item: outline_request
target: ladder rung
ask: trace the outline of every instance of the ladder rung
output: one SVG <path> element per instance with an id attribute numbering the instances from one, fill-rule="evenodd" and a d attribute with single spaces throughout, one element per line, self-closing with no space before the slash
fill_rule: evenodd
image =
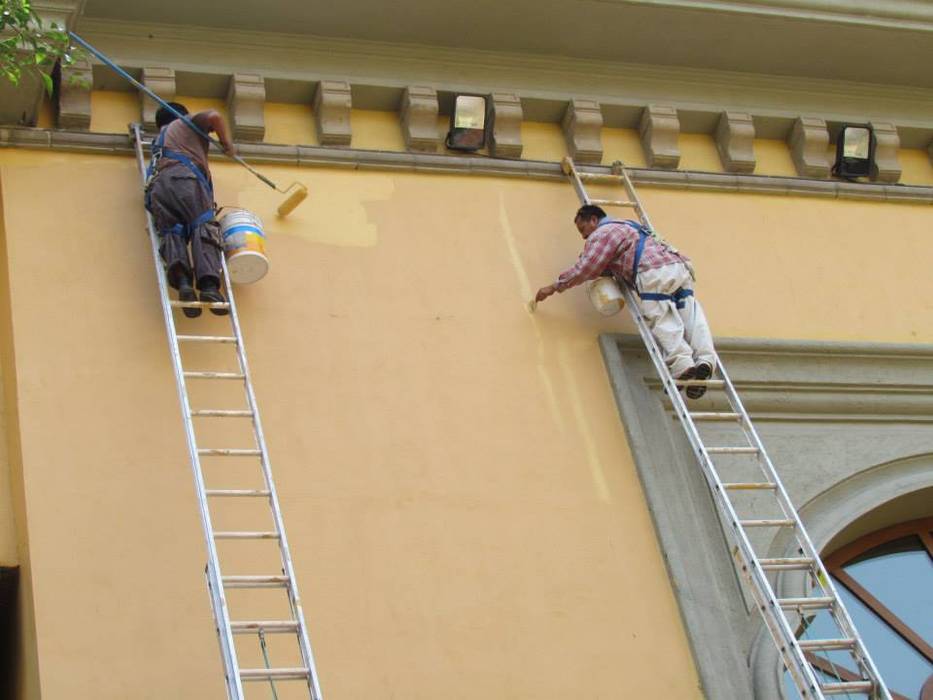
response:
<path id="1" fill-rule="evenodd" d="M 624 200 L 600 199 L 590 199 L 589 203 L 594 205 L 603 206 L 635 207 L 637 206 L 636 202 Z"/>
<path id="2" fill-rule="evenodd" d="M 725 386 L 725 381 L 716 379 L 707 379 L 703 380 L 697 379 L 683 379 L 685 380 L 675 379 L 676 384 L 680 386 L 704 386 L 708 388 L 721 388 Z"/>
<path id="3" fill-rule="evenodd" d="M 198 454 L 202 456 L 257 456 L 261 455 L 261 451 L 257 449 L 223 448 L 206 448 L 198 450 Z"/>
<path id="4" fill-rule="evenodd" d="M 225 588 L 270 588 L 287 587 L 289 582 L 288 576 L 283 575 L 231 575 L 222 577 L 222 582 Z"/>
<path id="5" fill-rule="evenodd" d="M 229 380 L 244 379 L 245 375 L 241 373 L 231 372 L 198 371 L 185 371 L 183 373 L 184 377 L 189 378 L 218 379 L 225 379 Z"/>
<path id="6" fill-rule="evenodd" d="M 791 608 L 812 609 L 829 608 L 834 606 L 836 600 L 832 597 L 804 597 L 802 598 L 788 598 L 778 599 L 778 603 L 781 608 Z"/>
<path id="7" fill-rule="evenodd" d="M 235 489 L 210 489 L 205 491 L 206 496 L 228 497 L 267 497 L 271 495 L 271 491 L 265 490 Z"/>
<path id="8" fill-rule="evenodd" d="M 293 620 L 285 621 L 231 621 L 231 632 L 239 634 L 263 631 L 261 632 L 279 633 L 296 632 L 298 629 L 298 623 Z"/>
<path id="9" fill-rule="evenodd" d="M 855 681 L 833 683 L 821 684 L 820 687 L 824 695 L 839 695 L 851 693 L 870 693 L 875 689 L 875 684 L 869 680 Z"/>
<path id="10" fill-rule="evenodd" d="M 175 308 L 196 308 L 219 309 L 229 309 L 230 307 L 229 303 L 225 302 L 211 302 L 189 301 L 170 300 L 170 305 Z"/>
<path id="11" fill-rule="evenodd" d="M 239 674 L 242 681 L 286 680 L 303 680 L 309 677 L 308 668 L 280 668 L 266 669 L 262 668 L 254 669 L 241 669 Z"/>
<path id="12" fill-rule="evenodd" d="M 215 539 L 278 539 L 280 535 L 276 532 L 264 531 L 223 531 L 214 533 Z"/>
<path id="13" fill-rule="evenodd" d="M 250 410 L 237 410 L 215 409 L 200 409 L 191 411 L 191 416 L 212 417 L 251 417 L 254 413 Z"/>
<path id="14" fill-rule="evenodd" d="M 710 447 L 706 449 L 707 453 L 712 454 L 757 454 L 760 450 L 755 447 L 743 447 Z"/>
<path id="15" fill-rule="evenodd" d="M 800 648 L 806 651 L 820 651 L 852 649 L 856 646 L 856 640 L 853 638 L 843 638 L 839 639 L 803 640 L 798 641 Z"/>
<path id="16" fill-rule="evenodd" d="M 789 557 L 787 558 L 764 558 L 759 560 L 761 567 L 766 570 L 805 570 L 811 568 L 816 560 L 806 557 Z"/>
<path id="17" fill-rule="evenodd" d="M 752 520 L 740 520 L 739 523 L 744 527 L 778 527 L 795 525 L 795 519 L 754 519 Z"/>
<path id="18" fill-rule="evenodd" d="M 733 412 L 695 412 L 689 414 L 694 421 L 715 421 L 738 420 L 740 419 L 740 414 Z"/>
<path id="19" fill-rule="evenodd" d="M 732 483 L 724 483 L 723 486 L 726 490 L 776 490 L 776 484 L 768 482 L 734 482 Z"/>
<path id="20" fill-rule="evenodd" d="M 212 336 L 190 335 L 177 335 L 176 337 L 179 342 L 198 342 L 207 343 L 211 342 L 222 343 L 236 343 L 236 337 L 232 336 Z"/>
<path id="21" fill-rule="evenodd" d="M 588 181 L 603 182 L 620 184 L 625 180 L 621 175 L 597 173 L 578 172 L 577 173 L 581 180 Z"/>

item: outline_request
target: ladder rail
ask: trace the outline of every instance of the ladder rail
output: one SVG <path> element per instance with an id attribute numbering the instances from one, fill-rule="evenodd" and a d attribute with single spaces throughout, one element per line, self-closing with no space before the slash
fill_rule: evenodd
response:
<path id="1" fill-rule="evenodd" d="M 811 697 L 822 699 L 817 679 L 809 663 L 803 663 L 790 651 L 798 642 L 784 615 L 767 615 L 768 610 L 779 610 L 778 599 L 762 569 L 751 564 L 756 558 L 754 549 L 744 529 L 739 523 L 740 519 L 712 462 L 673 378 L 667 368 L 659 347 L 635 304 L 634 294 L 628 285 L 623 285 L 623 294 L 654 366 L 666 390 L 696 458 L 700 464 L 702 473 L 721 512 L 725 514 L 736 543 L 734 553 L 739 559 L 740 565 L 756 604 L 763 613 L 764 622 L 798 688 L 807 688 Z"/>
<path id="2" fill-rule="evenodd" d="M 729 521 L 735 543 L 733 554 L 782 659 L 802 695 L 820 700 L 824 697 L 822 687 L 793 630 L 758 555 L 755 551 L 708 451 L 690 414 L 652 334 L 636 303 L 635 295 L 630 285 L 623 284 L 622 292 L 642 339 L 696 457 L 719 510 Z M 891 700 L 889 692 L 800 518 L 718 354 L 716 358 L 726 397 L 750 446 L 756 450 L 757 465 L 774 487 L 774 494 L 781 510 L 793 528 L 793 536 L 805 557 L 812 559 L 812 564 L 806 568 L 823 593 L 827 593 L 833 602 L 829 609 L 835 623 L 845 637 L 853 641 L 853 658 L 863 676 L 867 676 L 874 688 L 873 697 Z M 618 171 L 627 195 L 642 223 L 656 236 L 652 224 L 624 165 L 618 162 Z M 562 171 L 568 175 L 581 202 L 591 204 L 590 199 L 572 159 L 566 157 L 562 163 Z"/>
<path id="3" fill-rule="evenodd" d="M 151 213 L 146 210 L 145 214 L 168 340 L 179 400 L 182 410 L 185 435 L 196 488 L 199 512 L 205 536 L 208 558 L 206 572 L 225 669 L 227 694 L 230 700 L 241 700 L 244 696 L 242 684 L 239 675 L 235 644 L 231 633 L 229 612 L 221 580 L 221 570 L 216 546 L 212 535 L 213 527 L 205 493 L 205 487 L 191 413 L 190 403 L 184 376 L 178 339 L 168 293 L 167 284 L 159 252 L 158 236 Z M 139 124 L 132 124 L 132 131 L 138 165 L 142 181 L 146 181 L 146 166 Z"/>
<path id="4" fill-rule="evenodd" d="M 860 651 L 859 655 L 855 657 L 858 662 L 865 664 L 869 676 L 880 679 L 881 675 L 874 662 L 846 607 L 842 602 L 841 596 L 800 518 L 799 514 L 793 503 L 750 418 L 723 364 L 717 354 L 717 363 L 725 384 L 727 398 L 735 411 L 742 416 L 743 429 L 753 445 L 758 448 L 759 464 L 767 475 L 770 481 L 776 485 L 776 497 L 785 514 L 795 520 L 795 537 L 805 557 L 813 559 L 810 570 L 819 586 L 839 602 L 831 612 L 845 637 L 854 639 Z M 889 698 L 886 686 L 883 690 L 883 697 Z M 760 561 L 755 561 L 760 569 Z"/>
<path id="5" fill-rule="evenodd" d="M 294 619 L 298 621 L 298 631 L 299 647 L 305 667 L 309 670 L 308 681 L 313 700 L 320 700 L 322 696 L 317 672 L 297 585 L 297 580 L 289 547 L 277 492 L 272 475 L 268 452 L 258 406 L 252 382 L 236 304 L 229 275 L 227 269 L 226 258 L 222 256 L 225 286 L 230 307 L 230 316 L 235 336 L 241 340 L 236 347 L 237 359 L 241 373 L 245 378 L 245 389 L 256 441 L 261 454 L 260 458 L 261 468 L 273 515 L 275 528 L 279 535 L 279 549 L 285 574 L 292 583 L 288 587 L 288 596 Z"/>

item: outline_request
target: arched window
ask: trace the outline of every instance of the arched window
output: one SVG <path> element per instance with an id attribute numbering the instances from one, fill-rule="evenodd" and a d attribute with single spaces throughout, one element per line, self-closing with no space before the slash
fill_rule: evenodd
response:
<path id="1" fill-rule="evenodd" d="M 857 628 L 895 700 L 933 700 L 933 518 L 924 518 L 882 529 L 861 537 L 830 554 L 824 561 Z M 859 680 L 846 652 L 808 652 L 807 656 L 818 673 L 828 682 Z M 799 634 L 800 638 L 826 638 L 825 628 L 833 629 L 827 618 L 829 612 L 823 612 L 813 618 Z M 799 697 L 788 681 L 785 694 L 792 698 Z"/>

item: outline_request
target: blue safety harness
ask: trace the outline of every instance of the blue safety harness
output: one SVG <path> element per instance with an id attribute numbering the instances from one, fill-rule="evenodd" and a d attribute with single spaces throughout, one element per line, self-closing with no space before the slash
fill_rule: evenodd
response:
<path id="1" fill-rule="evenodd" d="M 208 192 L 213 202 L 213 190 L 211 182 L 193 160 L 184 154 L 164 147 L 165 137 L 167 127 L 163 127 L 151 147 L 152 158 L 146 172 L 147 184 L 145 199 L 146 208 L 151 211 L 151 194 L 148 185 L 154 178 L 159 159 L 166 158 L 179 162 L 191 171 Z M 181 223 L 160 230 L 160 234 L 169 234 L 181 236 L 187 241 L 193 232 L 198 228 L 214 218 L 214 210 L 211 208 L 197 216 L 194 220 L 185 224 Z"/>
<path id="2" fill-rule="evenodd" d="M 647 292 L 642 292 L 638 289 L 637 282 L 638 269 L 647 239 L 653 236 L 652 232 L 639 222 L 632 220 L 617 220 L 606 217 L 599 221 L 599 225 L 610 223 L 624 224 L 636 230 L 639 236 L 634 255 L 632 271 L 632 285 L 635 291 L 642 300 L 661 301 L 672 301 L 678 309 L 686 308 L 685 298 L 695 295 L 693 290 L 681 287 L 672 294 L 666 294 Z"/>

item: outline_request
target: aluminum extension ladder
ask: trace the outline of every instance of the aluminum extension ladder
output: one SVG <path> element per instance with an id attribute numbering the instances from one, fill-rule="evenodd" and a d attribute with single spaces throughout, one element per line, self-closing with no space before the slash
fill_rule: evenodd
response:
<path id="1" fill-rule="evenodd" d="M 307 684 L 310 700 L 321 700 L 322 696 L 300 600 L 293 566 L 247 361 L 246 352 L 226 263 L 222 256 L 227 303 L 182 302 L 170 299 L 166 277 L 158 250 L 159 244 L 152 216 L 147 211 L 146 218 L 164 316 L 208 556 L 205 572 L 225 671 L 228 700 L 244 700 L 243 682 L 267 681 L 270 685 L 272 695 L 277 698 L 275 681 L 300 681 Z M 276 543 L 281 564 L 280 572 L 264 575 L 228 575 L 222 570 L 216 540 L 252 540 Z M 211 500 L 228 498 L 265 499 L 268 503 L 272 518 L 272 529 L 265 531 L 216 531 L 212 523 Z M 226 591 L 233 589 L 271 589 L 283 589 L 287 596 L 291 620 L 231 620 Z M 207 488 L 202 467 L 202 458 L 221 459 L 227 457 L 258 458 L 264 489 Z M 242 420 L 247 418 L 251 421 L 254 446 L 250 448 L 199 448 L 195 426 L 196 419 Z M 247 409 L 226 409 L 192 408 L 187 385 L 188 379 L 207 382 L 229 380 L 243 383 Z M 229 336 L 179 335 L 172 310 L 184 308 L 228 309 L 233 334 Z M 180 343 L 214 344 L 233 347 L 239 371 L 188 370 L 183 367 Z M 295 637 L 302 665 L 291 667 L 270 667 L 266 634 L 287 634 Z M 234 635 L 257 634 L 265 668 L 240 668 Z M 147 165 L 140 125 L 134 124 L 130 127 L 141 176 L 145 183 Z"/>
<path id="2" fill-rule="evenodd" d="M 815 700 L 834 695 L 854 695 L 879 700 L 892 699 L 803 525 L 721 361 L 716 357 L 720 379 L 676 381 L 668 370 L 662 354 L 636 304 L 633 289 L 622 284 L 625 299 L 675 413 L 682 426 L 714 498 L 722 522 L 730 536 L 733 557 L 802 699 Z M 580 172 L 570 158 L 565 158 L 561 166 L 583 204 L 632 208 L 643 225 L 656 235 L 624 166 L 617 161 L 610 174 Z M 763 528 L 792 528 L 794 557 L 762 558 L 753 546 L 749 529 L 761 532 Z M 731 408 L 729 412 L 690 411 L 676 386 L 704 386 L 711 390 L 722 390 Z M 699 422 L 716 425 L 731 423 L 742 431 L 741 444 L 707 447 L 697 426 Z M 778 598 L 768 572 L 797 571 L 804 578 L 805 597 Z M 859 672 L 841 672 L 831 682 L 818 677 L 808 658 L 820 653 L 834 653 L 834 659 L 824 659 L 823 668 L 838 668 L 840 652 Z M 834 631 L 829 637 L 818 639 L 798 639 L 794 629 L 806 630 L 815 615 L 826 610 Z M 736 467 L 726 460 L 743 457 L 754 460 L 757 477 L 752 481 L 725 481 L 721 475 Z M 624 186 L 627 200 L 591 199 L 587 193 L 583 181 Z M 774 498 L 768 518 L 754 512 L 741 514 L 743 493 Z"/>

